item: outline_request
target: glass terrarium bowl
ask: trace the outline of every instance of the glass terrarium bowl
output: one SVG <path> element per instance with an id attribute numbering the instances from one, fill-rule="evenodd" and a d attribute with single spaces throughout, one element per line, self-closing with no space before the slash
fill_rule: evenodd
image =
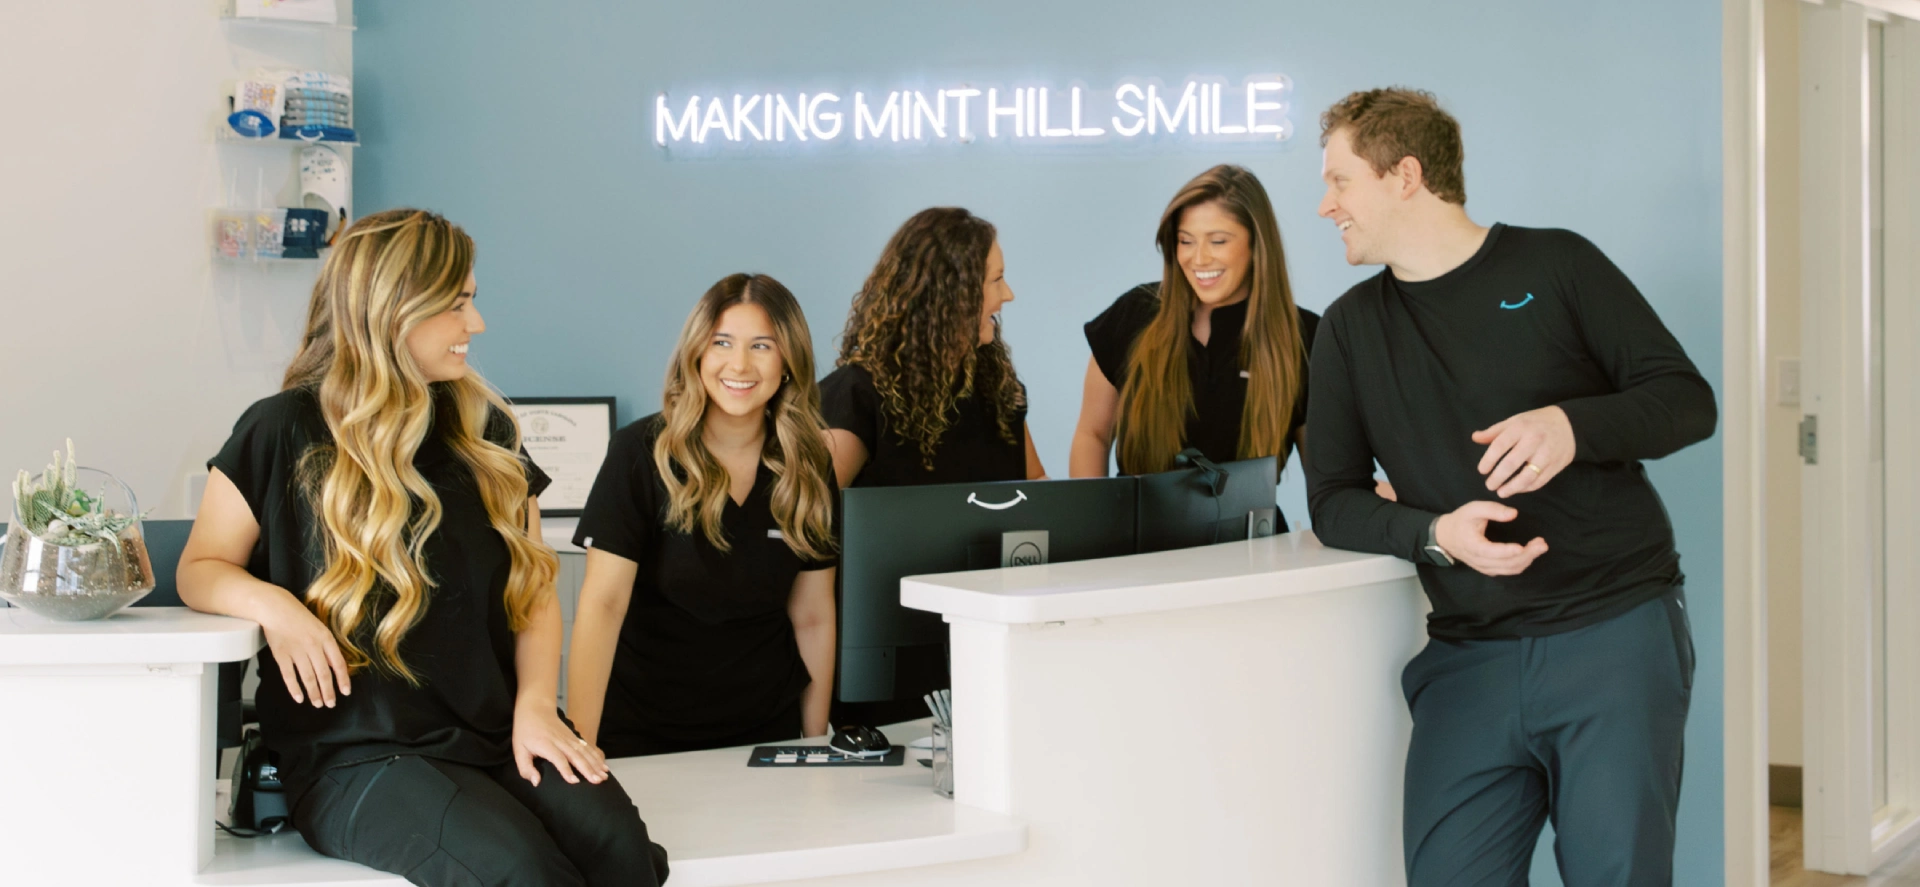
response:
<path id="1" fill-rule="evenodd" d="M 100 499 L 106 509 L 133 517 L 132 523 L 111 537 L 88 537 L 83 541 L 50 532 L 43 536 L 30 533 L 21 512 L 21 503 L 15 501 L 0 558 L 0 597 L 13 605 L 54 620 L 77 621 L 100 619 L 112 615 L 151 592 L 155 584 L 135 497 L 125 484 L 104 471 L 75 467 L 75 486 Z"/>

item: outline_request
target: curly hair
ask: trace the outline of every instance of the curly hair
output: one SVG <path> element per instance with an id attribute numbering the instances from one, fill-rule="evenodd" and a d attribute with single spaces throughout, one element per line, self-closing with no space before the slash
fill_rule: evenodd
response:
<path id="1" fill-rule="evenodd" d="M 956 416 L 956 404 L 971 395 L 984 398 L 1006 443 L 1020 443 L 1024 433 L 1018 418 L 1026 408 L 1026 394 L 1014 371 L 1010 350 L 996 329 L 992 342 L 978 343 L 987 260 L 998 235 L 993 225 L 962 208 L 943 207 L 924 210 L 909 219 L 893 235 L 851 306 L 836 366 L 858 365 L 870 372 L 891 432 L 919 447 L 924 466 L 930 471 L 938 444 Z"/>

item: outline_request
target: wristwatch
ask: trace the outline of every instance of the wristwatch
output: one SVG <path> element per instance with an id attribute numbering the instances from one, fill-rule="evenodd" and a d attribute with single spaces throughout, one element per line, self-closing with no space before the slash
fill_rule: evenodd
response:
<path id="1" fill-rule="evenodd" d="M 1430 523 L 1427 530 L 1425 544 L 1421 550 L 1427 563 L 1437 566 L 1450 567 L 1455 565 L 1455 561 L 1439 544 L 1437 538 L 1437 528 L 1440 517 L 1435 517 Z"/>

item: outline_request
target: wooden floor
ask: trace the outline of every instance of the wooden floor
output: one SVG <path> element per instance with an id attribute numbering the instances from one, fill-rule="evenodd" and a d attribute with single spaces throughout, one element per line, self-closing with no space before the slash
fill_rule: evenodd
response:
<path id="1" fill-rule="evenodd" d="M 1770 809 L 1771 829 L 1772 887 L 1920 887 L 1920 847 L 1907 851 L 1871 876 L 1846 876 L 1804 871 L 1802 867 L 1802 826 L 1801 809 L 1775 806 Z"/>

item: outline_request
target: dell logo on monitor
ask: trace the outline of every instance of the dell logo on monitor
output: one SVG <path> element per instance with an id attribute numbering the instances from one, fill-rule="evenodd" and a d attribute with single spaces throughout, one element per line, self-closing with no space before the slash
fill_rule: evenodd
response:
<path id="1" fill-rule="evenodd" d="M 1049 537 L 1047 530 L 1033 531 L 1006 532 L 1002 534 L 1002 567 L 1032 566 L 1047 564 Z"/>

